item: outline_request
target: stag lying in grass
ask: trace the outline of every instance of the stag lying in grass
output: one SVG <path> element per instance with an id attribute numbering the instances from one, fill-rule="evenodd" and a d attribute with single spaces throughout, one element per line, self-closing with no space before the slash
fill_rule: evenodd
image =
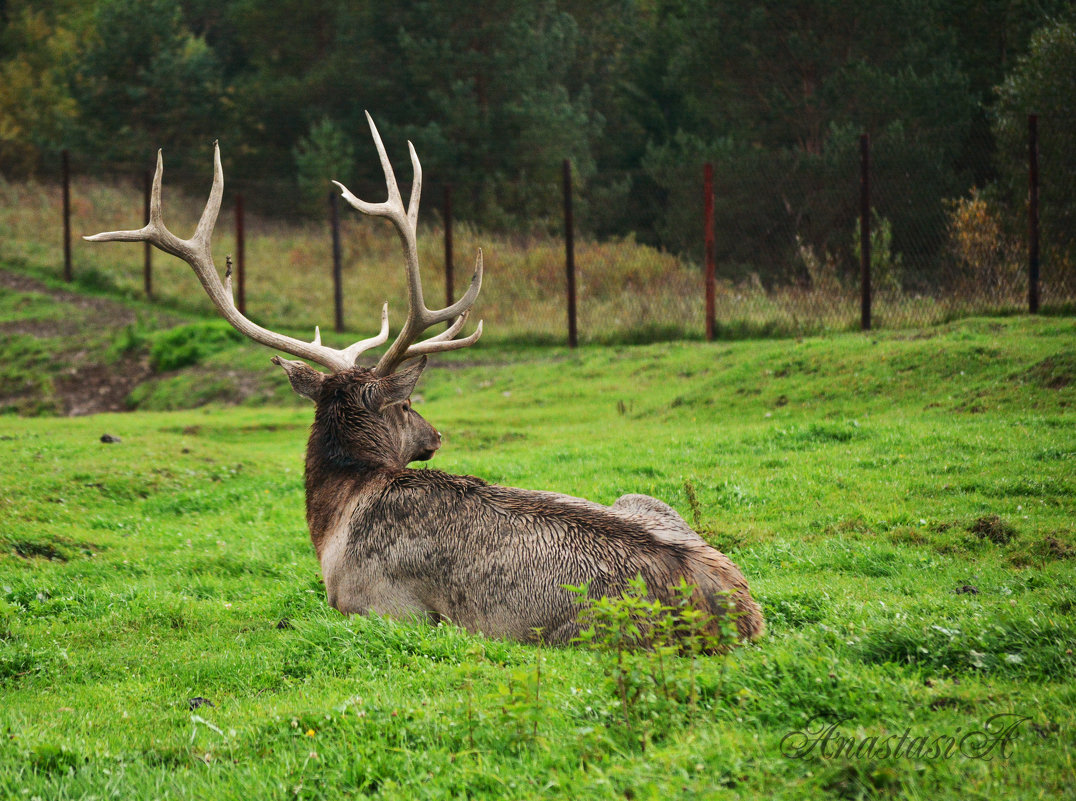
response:
<path id="1" fill-rule="evenodd" d="M 762 634 L 762 616 L 738 567 L 694 532 L 670 506 L 644 495 L 625 495 L 608 507 L 570 496 L 490 485 L 479 478 L 406 468 L 410 462 L 430 459 L 442 443 L 439 433 L 412 408 L 409 399 L 431 353 L 469 346 L 481 336 L 481 322 L 470 336 L 457 340 L 483 281 L 481 251 L 469 289 L 459 301 L 436 312 L 426 307 L 419 275 L 416 234 L 422 172 L 414 148 L 409 146 L 415 177 L 406 209 L 373 119 L 368 120 L 386 179 L 389 199 L 382 203 L 364 203 L 338 183 L 344 198 L 362 213 L 389 218 L 405 246 L 410 311 L 401 332 L 372 369 L 356 365 L 361 354 L 388 341 L 388 306 L 383 307 L 380 334 L 340 350 L 322 345 L 318 333 L 310 343 L 265 330 L 242 315 L 234 305 L 229 274 L 222 285 L 209 248 L 224 189 L 219 149 L 215 148 L 214 182 L 207 205 L 192 239 L 182 241 L 166 229 L 161 219 L 161 154 L 153 181 L 150 222 L 140 230 L 97 234 L 90 241 L 147 241 L 189 263 L 224 319 L 254 341 L 326 367 L 329 374 L 275 355 L 271 361 L 283 368 L 295 390 L 315 403 L 315 415 L 306 455 L 306 504 L 308 527 L 320 562 L 329 603 L 342 612 L 442 619 L 488 635 L 533 640 L 537 631 L 546 643 L 567 643 L 579 632 L 578 603 L 565 586 L 587 585 L 591 597 L 620 595 L 630 580 L 640 575 L 654 596 L 670 604 L 682 579 L 695 587 L 692 605 L 717 619 L 733 604 L 739 635 L 746 640 Z M 431 326 L 452 321 L 447 330 L 420 342 L 418 337 Z"/>

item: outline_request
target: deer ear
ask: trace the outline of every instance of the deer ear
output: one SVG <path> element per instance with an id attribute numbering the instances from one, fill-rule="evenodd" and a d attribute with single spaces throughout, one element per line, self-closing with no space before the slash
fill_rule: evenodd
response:
<path id="1" fill-rule="evenodd" d="M 423 355 L 416 360 L 411 366 L 385 377 L 379 382 L 380 404 L 382 408 L 397 403 L 407 400 L 413 391 L 428 361 L 427 356 Z"/>
<path id="2" fill-rule="evenodd" d="M 321 395 L 322 385 L 326 375 L 310 367 L 305 362 L 282 359 L 278 356 L 273 356 L 271 361 L 281 367 L 287 374 L 293 389 L 300 395 L 317 403 Z"/>

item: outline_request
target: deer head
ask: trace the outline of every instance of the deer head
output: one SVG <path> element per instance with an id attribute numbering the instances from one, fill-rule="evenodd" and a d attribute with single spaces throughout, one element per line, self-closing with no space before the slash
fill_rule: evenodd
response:
<path id="1" fill-rule="evenodd" d="M 360 200 L 335 180 L 346 201 L 364 214 L 388 218 L 397 229 L 405 254 L 409 309 L 406 321 L 395 340 L 371 370 L 357 367 L 361 354 L 388 341 L 388 303 L 383 305 L 380 333 L 339 350 L 322 345 L 318 327 L 311 343 L 270 331 L 250 321 L 235 306 L 229 269 L 222 284 L 211 254 L 211 240 L 224 192 L 219 146 L 214 143 L 214 176 L 210 197 L 193 236 L 185 241 L 172 234 L 163 224 L 161 206 L 163 159 L 160 150 L 152 186 L 149 222 L 142 229 L 101 233 L 84 238 L 90 241 L 145 241 L 188 262 L 219 312 L 232 326 L 256 342 L 326 367 L 331 372 L 327 375 L 301 362 L 274 357 L 272 361 L 283 368 L 296 392 L 316 402 L 315 433 L 321 436 L 331 460 L 340 464 L 403 465 L 412 460 L 429 459 L 440 444 L 440 435 L 413 410 L 408 399 L 426 363 L 426 354 L 462 348 L 475 343 L 482 334 L 481 320 L 472 335 L 456 340 L 480 291 L 484 264 L 479 250 L 471 283 L 461 300 L 443 309 L 431 310 L 425 305 L 418 264 L 417 227 L 422 171 L 414 146 L 408 142 L 414 174 L 408 206 L 404 204 L 382 141 L 369 112 L 367 118 L 385 177 L 389 197 L 381 204 Z M 447 330 L 422 341 L 416 341 L 430 326 L 451 321 Z M 421 357 L 412 368 L 395 373 L 402 362 Z"/>
<path id="2" fill-rule="evenodd" d="M 411 407 L 410 396 L 427 362 L 427 356 L 421 356 L 413 365 L 382 378 L 369 369 L 357 368 L 326 375 L 301 362 L 273 357 L 272 361 L 284 369 L 296 391 L 316 404 L 315 420 L 310 439 L 310 454 L 324 461 L 323 468 L 335 469 L 402 468 L 410 462 L 429 460 L 441 444 L 440 434 Z"/>

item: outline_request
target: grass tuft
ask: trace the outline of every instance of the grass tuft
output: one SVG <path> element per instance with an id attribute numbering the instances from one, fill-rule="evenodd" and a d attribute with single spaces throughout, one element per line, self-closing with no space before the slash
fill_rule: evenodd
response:
<path id="1" fill-rule="evenodd" d="M 999 545 L 1008 544 L 1017 534 L 1016 529 L 1007 521 L 994 514 L 980 517 L 968 526 L 968 530 L 981 539 L 985 539 Z"/>

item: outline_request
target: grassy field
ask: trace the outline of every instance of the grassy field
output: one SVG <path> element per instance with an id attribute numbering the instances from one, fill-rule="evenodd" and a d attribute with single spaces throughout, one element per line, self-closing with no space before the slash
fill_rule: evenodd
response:
<path id="1" fill-rule="evenodd" d="M 437 359 L 419 386 L 420 409 L 447 440 L 431 466 L 511 485 L 566 492 L 608 503 L 627 491 L 665 499 L 742 567 L 767 618 L 768 635 L 726 657 L 672 660 L 673 691 L 647 685 L 626 710 L 610 683 L 611 655 L 577 648 L 546 649 L 484 639 L 455 629 L 341 616 L 327 606 L 303 517 L 302 457 L 312 410 L 290 399 L 265 350 L 221 338 L 209 350 L 172 363 L 197 317 L 162 335 L 138 306 L 128 327 L 86 333 L 83 351 L 70 350 L 78 329 L 50 330 L 27 359 L 14 360 L 35 341 L 27 322 L 62 314 L 47 296 L 29 291 L 1 293 L 7 381 L 21 381 L 26 399 L 48 392 L 56 359 L 164 359 L 135 402 L 145 407 L 202 403 L 254 381 L 246 406 L 64 418 L 0 415 L 0 798 L 534 798 L 1060 798 L 1076 787 L 1076 656 L 1076 323 L 1070 319 L 974 319 L 919 331 L 710 345 L 687 343 L 566 350 L 487 344 Z M 921 739 L 962 745 L 948 754 L 871 755 L 863 740 L 907 733 L 905 749 Z M 1008 739 L 971 737 L 999 713 L 1018 716 Z M 835 755 L 836 739 L 817 744 L 826 725 L 858 745 Z"/>

